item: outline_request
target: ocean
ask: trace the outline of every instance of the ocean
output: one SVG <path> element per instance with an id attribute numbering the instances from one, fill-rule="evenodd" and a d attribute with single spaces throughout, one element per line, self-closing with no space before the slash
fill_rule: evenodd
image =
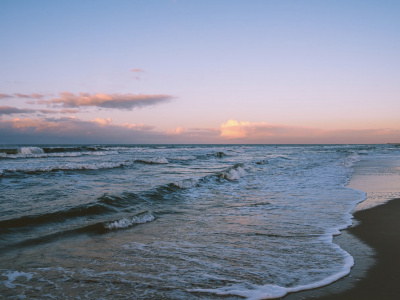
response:
<path id="1" fill-rule="evenodd" d="M 350 189 L 347 185 L 358 162 L 383 157 L 400 157 L 400 149 L 394 145 L 31 145 L 20 146 L 3 145 L 0 149 L 0 294 L 2 298 L 35 299 L 264 299 L 281 297 L 289 293 L 326 285 L 348 274 L 354 263 L 353 257 L 333 242 L 333 237 L 352 224 L 352 212 L 358 203 L 366 199 L 365 191 Z"/>

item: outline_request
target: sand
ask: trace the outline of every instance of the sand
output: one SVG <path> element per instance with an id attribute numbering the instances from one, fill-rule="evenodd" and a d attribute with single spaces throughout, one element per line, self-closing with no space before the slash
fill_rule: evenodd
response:
<path id="1" fill-rule="evenodd" d="M 355 221 L 353 226 L 343 231 L 342 235 L 336 238 L 335 242 L 352 255 L 355 260 L 355 265 L 349 275 L 328 286 L 313 290 L 301 292 L 284 297 L 285 300 L 306 299 L 400 299 L 400 199 L 394 199 L 385 204 L 370 209 L 359 211 L 354 214 Z"/>

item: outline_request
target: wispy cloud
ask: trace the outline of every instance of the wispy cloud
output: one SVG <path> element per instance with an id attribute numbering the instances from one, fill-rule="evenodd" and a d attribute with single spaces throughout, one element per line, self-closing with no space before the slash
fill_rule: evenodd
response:
<path id="1" fill-rule="evenodd" d="M 154 126 L 146 125 L 142 123 L 138 124 L 132 123 L 125 123 L 121 125 L 121 126 L 126 128 L 138 130 L 152 130 L 156 127 Z"/>
<path id="2" fill-rule="evenodd" d="M 134 73 L 139 73 L 146 72 L 142 69 L 140 68 L 136 68 L 129 70 Z"/>
<path id="3" fill-rule="evenodd" d="M 0 94 L 0 99 L 9 99 L 14 98 L 31 99 L 35 100 L 39 99 L 43 99 L 45 96 L 46 95 L 36 93 L 28 94 L 19 93 L 16 93 L 12 94 Z"/>
<path id="4" fill-rule="evenodd" d="M 7 115 L 16 114 L 31 113 L 36 111 L 32 109 L 20 109 L 15 107 L 5 106 L 0 106 L 0 115 Z"/>
<path id="5" fill-rule="evenodd" d="M 134 108 L 138 108 L 160 104 L 170 101 L 173 97 L 169 95 L 148 95 L 120 94 L 116 93 L 112 94 L 108 94 L 98 93 L 94 94 L 84 93 L 79 93 L 78 95 L 68 92 L 59 93 L 61 97 L 50 100 L 41 100 L 37 103 L 46 104 L 60 105 L 64 107 L 80 107 L 84 106 L 89 107 L 111 108 L 116 109 L 132 110 Z"/>
<path id="6" fill-rule="evenodd" d="M 4 94 L 0 93 L 0 99 L 4 99 L 13 98 L 13 96 L 8 94 Z"/>
<path id="7" fill-rule="evenodd" d="M 14 107 L 6 106 L 0 106 L 0 115 L 22 114 L 29 114 L 35 113 L 48 114 L 74 114 L 79 112 L 79 110 L 75 109 L 52 110 L 40 109 L 34 109 L 22 108 L 22 109 Z"/>
<path id="8" fill-rule="evenodd" d="M 132 69 L 129 71 L 135 74 L 131 77 L 137 80 L 139 80 L 142 78 L 140 77 L 144 72 L 145 74 L 145 70 L 144 70 L 140 68 L 133 68 L 135 69 Z"/>
<path id="9" fill-rule="evenodd" d="M 17 98 L 34 99 L 42 99 L 46 96 L 44 95 L 35 93 L 29 94 L 16 93 L 13 95 Z"/>

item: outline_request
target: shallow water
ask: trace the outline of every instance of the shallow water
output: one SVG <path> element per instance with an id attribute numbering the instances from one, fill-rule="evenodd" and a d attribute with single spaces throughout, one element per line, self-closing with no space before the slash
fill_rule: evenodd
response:
<path id="1" fill-rule="evenodd" d="M 365 193 L 346 187 L 353 171 L 354 162 L 399 155 L 399 149 L 390 145 L 324 145 L 218 146 L 214 145 L 84 146 L 41 145 L 21 147 L 6 146 L 0 150 L 0 253 L 2 260 L 0 267 L 0 294 L 8 297 L 84 299 L 136 298 L 195 299 L 208 299 L 222 295 L 232 299 L 243 297 L 254 299 L 279 297 L 291 292 L 324 285 L 348 274 L 353 262 L 352 257 L 332 242 L 332 236 L 351 224 L 351 212 L 358 203 L 365 199 Z"/>

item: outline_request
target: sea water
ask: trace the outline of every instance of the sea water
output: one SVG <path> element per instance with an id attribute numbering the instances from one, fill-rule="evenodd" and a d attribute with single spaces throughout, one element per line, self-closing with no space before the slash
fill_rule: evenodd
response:
<path id="1" fill-rule="evenodd" d="M 366 198 L 365 192 L 346 187 L 356 162 L 384 156 L 400 156 L 400 149 L 391 145 L 68 145 L 0 146 L 0 295 L 7 298 L 68 299 L 210 299 L 223 297 L 227 299 L 265 299 L 281 297 L 289 293 L 326 285 L 348 274 L 354 263 L 352 256 L 332 242 L 332 237 L 352 223 L 352 209 Z"/>

